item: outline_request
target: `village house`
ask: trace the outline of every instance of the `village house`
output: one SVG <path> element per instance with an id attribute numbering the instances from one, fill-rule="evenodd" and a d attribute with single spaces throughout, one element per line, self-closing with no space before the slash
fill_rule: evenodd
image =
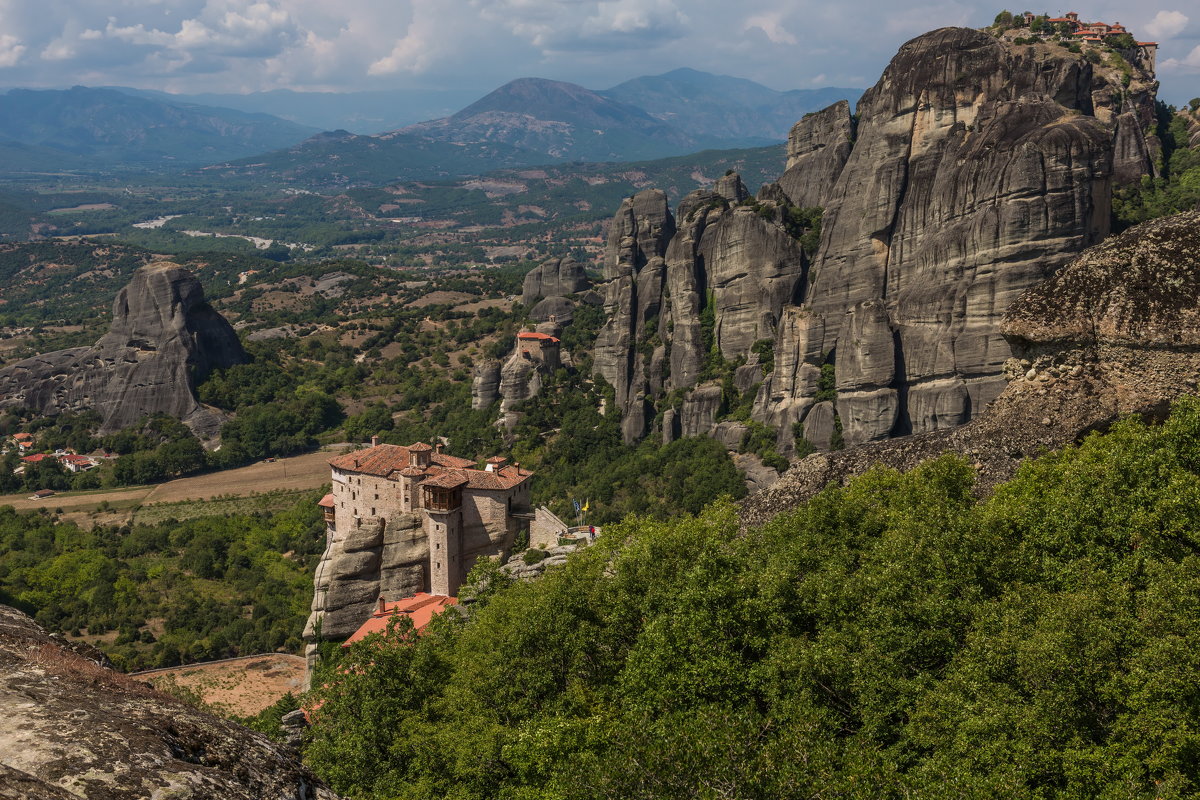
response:
<path id="1" fill-rule="evenodd" d="M 20 457 L 21 464 L 14 470 L 14 474 L 23 474 L 25 470 L 25 465 L 41 463 L 48 460 L 53 460 L 58 462 L 69 472 L 74 474 L 92 469 L 99 465 L 99 461 L 92 457 L 79 455 L 69 450 L 58 450 L 54 453 L 41 453 Z"/>
<path id="2" fill-rule="evenodd" d="M 483 469 L 476 468 L 475 462 L 445 454 L 441 448 L 418 442 L 407 447 L 373 442 L 370 448 L 332 458 L 332 493 L 321 501 L 330 542 L 342 541 L 361 529 L 378 526 L 385 531 L 405 529 L 419 530 L 418 541 L 405 533 L 404 551 L 425 553 L 424 587 L 433 595 L 454 596 L 475 560 L 481 557 L 502 557 L 509 552 L 519 532 L 527 529 L 533 514 L 530 504 L 530 484 L 533 473 L 501 458 L 490 459 Z"/>

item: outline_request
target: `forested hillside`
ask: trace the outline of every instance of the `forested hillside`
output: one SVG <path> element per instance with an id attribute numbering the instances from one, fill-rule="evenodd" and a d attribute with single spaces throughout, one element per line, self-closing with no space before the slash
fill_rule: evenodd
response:
<path id="1" fill-rule="evenodd" d="M 756 530 L 739 531 L 733 506 L 719 502 L 697 517 L 661 522 L 635 518 L 607 529 L 599 543 L 536 583 L 505 586 L 497 575 L 474 574 L 479 598 L 468 618 L 446 614 L 425 635 L 366 639 L 323 673 L 306 759 L 339 790 L 355 798 L 1034 797 L 1039 798 L 1182 797 L 1198 791 L 1200 703 L 1196 601 L 1200 588 L 1200 400 L 1186 399 L 1158 428 L 1131 419 L 1074 447 L 1036 459 L 986 501 L 973 496 L 970 465 L 948 456 L 904 475 L 877 469 Z"/>
<path id="2" fill-rule="evenodd" d="M 290 510 L 273 514 L 243 514 L 117 527 L 99 526 L 87 530 L 42 513 L 17 513 L 10 507 L 0 507 L 0 601 L 32 614 L 47 629 L 86 640 L 101 647 L 121 670 L 136 670 L 282 649 L 297 651 L 312 592 L 311 573 L 324 546 L 324 527 L 314 494 Z"/>

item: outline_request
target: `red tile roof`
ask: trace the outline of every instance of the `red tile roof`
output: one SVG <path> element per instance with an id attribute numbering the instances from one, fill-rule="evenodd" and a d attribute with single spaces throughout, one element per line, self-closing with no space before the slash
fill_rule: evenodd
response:
<path id="1" fill-rule="evenodd" d="M 92 460 L 88 457 L 74 454 L 68 454 L 61 457 L 60 460 L 64 462 L 76 464 L 91 464 Z"/>
<path id="2" fill-rule="evenodd" d="M 393 472 L 402 470 L 410 465 L 410 450 L 418 446 L 405 447 L 394 445 L 382 444 L 367 449 L 351 452 L 331 459 L 329 463 L 335 468 L 345 471 L 387 477 Z M 474 466 L 474 462 L 440 453 L 433 453 L 430 460 L 432 464 L 450 468 L 469 468 Z M 426 450 L 431 449 L 428 445 L 423 445 Z"/>
<path id="3" fill-rule="evenodd" d="M 394 472 L 407 477 L 427 477 L 420 485 L 431 485 L 451 488 L 465 484 L 470 489 L 501 491 L 513 488 L 531 477 L 534 472 L 521 469 L 515 465 L 508 465 L 490 472 L 474 468 L 474 462 L 440 453 L 433 453 L 429 467 L 423 469 L 409 466 L 409 448 L 393 445 L 379 445 L 375 447 L 350 453 L 331 459 L 330 464 L 340 470 L 389 478 Z M 453 485 L 448 482 L 453 479 L 441 477 L 448 474 L 455 476 Z M 431 483 L 430 479 L 436 479 L 438 483 Z"/>
<path id="4" fill-rule="evenodd" d="M 507 466 L 501 469 L 490 472 L 477 470 L 465 471 L 468 478 L 468 488 L 483 490 L 507 490 L 513 488 L 531 477 L 534 472 L 511 466 Z"/>
<path id="5" fill-rule="evenodd" d="M 419 442 L 412 445 L 409 445 L 407 449 L 411 452 L 418 452 L 431 451 L 435 448 L 427 444 Z"/>
<path id="6" fill-rule="evenodd" d="M 468 480 L 461 471 L 448 470 L 441 474 L 421 482 L 421 486 L 427 486 L 436 488 L 453 489 L 468 483 Z"/>
<path id="7" fill-rule="evenodd" d="M 38 454 L 22 457 L 21 461 L 35 463 L 40 462 L 46 459 L 54 459 L 52 455 L 42 453 L 44 454 Z"/>
<path id="8" fill-rule="evenodd" d="M 318 503 L 318 506 L 324 508 L 333 508 L 335 504 L 334 495 L 330 493 L 324 496 Z"/>
<path id="9" fill-rule="evenodd" d="M 459 604 L 456 598 L 444 595 L 432 595 L 421 591 L 416 595 L 391 603 L 384 602 L 384 612 L 377 610 L 362 626 L 343 643 L 342 647 L 347 647 L 373 633 L 386 633 L 389 620 L 398 613 L 408 616 L 413 623 L 414 629 L 420 634 L 433 617 L 447 608 Z"/>
<path id="10" fill-rule="evenodd" d="M 517 338 L 521 340 L 531 340 L 548 341 L 554 343 L 561 341 L 557 338 L 548 334 L 537 332 L 519 332 Z"/>
<path id="11" fill-rule="evenodd" d="M 18 441 L 31 441 L 33 438 L 32 434 L 23 432 L 15 433 L 12 438 Z"/>

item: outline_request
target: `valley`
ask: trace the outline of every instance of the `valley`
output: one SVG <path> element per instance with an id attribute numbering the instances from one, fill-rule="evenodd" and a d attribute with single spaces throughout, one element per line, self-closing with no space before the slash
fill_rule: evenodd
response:
<path id="1" fill-rule="evenodd" d="M 598 91 L 563 79 L 517 78 L 453 112 L 432 93 L 400 109 L 364 92 L 357 110 L 319 92 L 248 93 L 240 101 L 289 118 L 205 105 L 222 95 L 122 89 L 16 90 L 2 96 L 0 179 L 0 697 L 20 728 L 0 735 L 0 797 L 128 797 L 159 795 L 377 800 L 758 797 L 1191 797 L 1197 792 L 1200 570 L 1200 97 L 1179 108 L 1162 101 L 1158 47 L 1117 23 L 1001 11 L 989 26 L 937 28 L 901 43 L 870 89 L 789 89 L 687 68 L 632 78 Z M 779 21 L 755 17 L 741 37 L 794 41 Z M 311 119 L 351 119 L 355 131 L 307 129 Z M 1159 14 L 1146 28 L 1166 32 L 1177 18 Z"/>

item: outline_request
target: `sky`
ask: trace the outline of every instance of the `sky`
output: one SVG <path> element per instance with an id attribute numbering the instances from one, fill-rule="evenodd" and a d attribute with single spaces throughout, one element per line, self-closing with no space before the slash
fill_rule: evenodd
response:
<path id="1" fill-rule="evenodd" d="M 629 78 L 686 67 L 752 79 L 777 89 L 871 86 L 902 42 L 943 24 L 980 27 L 991 22 L 1000 5 L 972 0 L 915 4 L 885 0 L 814 2 L 810 0 L 0 0 L 0 86 L 45 88 L 114 85 L 187 93 L 239 93 L 276 89 L 335 91 L 402 89 L 478 89 L 480 95 L 514 78 L 530 76 L 575 82 L 594 89 L 607 88 Z M 1097 0 L 1089 5 L 1029 9 L 1038 12 L 1079 11 L 1084 18 L 1123 23 L 1139 38 L 1159 41 L 1160 97 L 1178 105 L 1200 94 L 1200 4 L 1195 0 L 1140 0 L 1134 3 Z"/>

